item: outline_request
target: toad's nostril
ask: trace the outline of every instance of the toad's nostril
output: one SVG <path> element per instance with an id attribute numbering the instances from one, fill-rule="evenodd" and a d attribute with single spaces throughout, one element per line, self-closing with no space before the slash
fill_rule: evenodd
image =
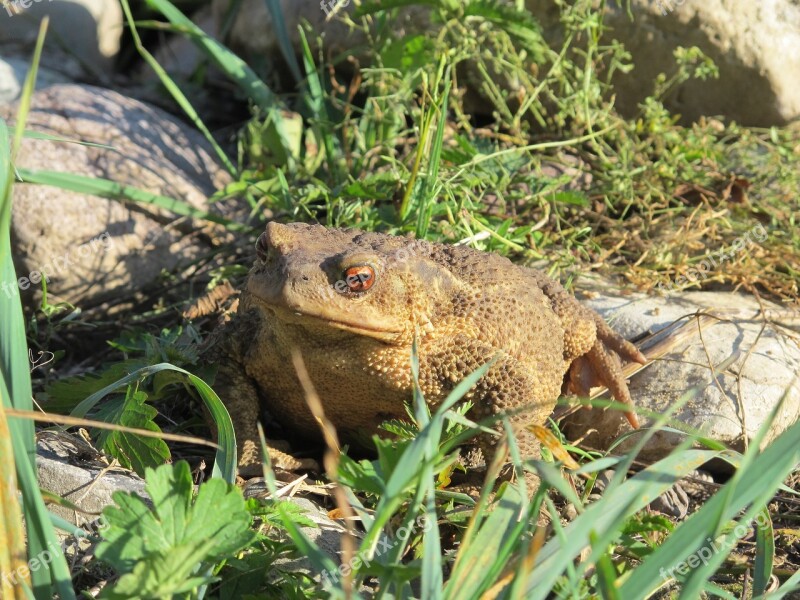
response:
<path id="1" fill-rule="evenodd" d="M 257 256 L 260 260 L 265 261 L 267 257 L 267 254 L 269 249 L 268 236 L 266 232 L 263 232 L 259 237 L 256 243 L 256 250 Z"/>

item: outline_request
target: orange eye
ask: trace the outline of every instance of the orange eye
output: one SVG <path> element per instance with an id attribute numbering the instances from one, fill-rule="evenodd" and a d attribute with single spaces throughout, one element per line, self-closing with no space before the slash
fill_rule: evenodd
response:
<path id="1" fill-rule="evenodd" d="M 364 292 L 370 289 L 373 285 L 375 281 L 375 272 L 373 268 L 367 265 L 361 265 L 348 268 L 344 273 L 344 279 L 350 292 Z"/>

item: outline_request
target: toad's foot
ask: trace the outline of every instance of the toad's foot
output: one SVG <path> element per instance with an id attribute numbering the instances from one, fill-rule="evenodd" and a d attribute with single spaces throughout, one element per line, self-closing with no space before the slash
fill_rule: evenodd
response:
<path id="1" fill-rule="evenodd" d="M 292 472 L 307 470 L 314 471 L 319 471 L 319 465 L 315 460 L 306 458 L 296 458 L 278 448 L 286 444 L 278 441 L 267 440 L 267 451 L 273 468 L 283 471 Z M 245 440 L 242 444 L 239 458 L 238 471 L 241 478 L 248 478 L 263 475 L 260 446 L 254 440 Z"/>
<path id="2" fill-rule="evenodd" d="M 631 407 L 633 404 L 622 368 L 621 359 L 646 365 L 647 359 L 634 345 L 617 334 L 599 316 L 596 320 L 597 339 L 589 352 L 575 360 L 570 367 L 568 375 L 568 390 L 579 396 L 589 396 L 591 388 L 600 385 L 607 387 L 616 400 Z M 632 427 L 638 428 L 639 424 L 635 414 L 630 410 L 624 414 Z"/>

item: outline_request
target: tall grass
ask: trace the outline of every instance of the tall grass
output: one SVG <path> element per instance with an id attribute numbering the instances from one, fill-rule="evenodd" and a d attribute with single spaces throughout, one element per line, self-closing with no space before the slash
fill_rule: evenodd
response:
<path id="1" fill-rule="evenodd" d="M 39 598 L 50 597 L 54 589 L 65 600 L 75 598 L 68 568 L 38 486 L 35 462 L 36 454 L 33 421 L 12 419 L 8 424 L 13 452 L 0 454 L 0 471 L 3 475 L 3 526 L 6 536 L 3 541 L 10 556 L 0 560 L 0 565 L 24 574 L 28 567 L 38 563 L 39 567 L 30 569 L 30 577 L 24 577 L 14 591 L 9 590 L 4 578 L 1 589 L 11 597 L 24 598 L 31 591 Z M 0 294 L 0 398 L 3 408 L 32 410 L 32 393 L 25 327 L 18 289 L 12 284 L 10 294 Z M 13 137 L 10 141 L 6 124 L 0 121 L 0 281 L 17 282 L 11 255 L 10 231 L 12 188 L 15 176 L 14 161 L 19 149 L 33 92 L 48 20 L 43 19 L 31 65 L 23 87 Z M 17 499 L 14 493 L 14 469 L 22 496 L 22 506 L 27 537 L 27 554 L 31 562 L 22 566 L 19 548 L 21 523 L 11 521 L 20 511 L 14 506 Z M 53 558 L 49 561 L 41 560 L 45 552 Z M 5 428 L 5 418 L 1 417 L 0 429 Z M 12 572 L 4 569 L 2 576 Z"/>

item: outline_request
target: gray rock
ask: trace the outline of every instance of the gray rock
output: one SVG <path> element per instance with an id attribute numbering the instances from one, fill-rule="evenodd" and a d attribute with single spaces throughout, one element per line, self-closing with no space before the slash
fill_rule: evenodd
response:
<path id="1" fill-rule="evenodd" d="M 703 330 L 702 337 L 694 336 L 649 365 L 630 379 L 630 391 L 636 407 L 661 415 L 685 394 L 693 390 L 693 397 L 674 415 L 677 421 L 703 431 L 710 437 L 742 450 L 745 436 L 750 441 L 785 394 L 787 398 L 769 428 L 764 443 L 768 443 L 800 418 L 800 333 L 781 324 L 782 319 L 797 326 L 798 314 L 764 301 L 769 320 L 766 324 L 758 315 L 759 303 L 753 298 L 742 294 L 723 292 L 691 292 L 662 297 L 633 294 L 623 297 L 609 288 L 583 302 L 604 316 L 617 331 L 630 338 L 645 332 L 655 332 L 686 316 L 701 311 L 713 311 L 726 319 Z M 605 449 L 621 434 L 631 429 L 618 411 L 579 410 L 566 423 L 567 434 L 573 438 L 593 429 L 586 439 L 587 445 Z M 655 460 L 668 454 L 684 438 L 679 433 L 658 432 L 643 450 L 642 460 Z M 636 442 L 635 436 L 622 443 L 620 451 L 631 448 Z M 639 417 L 644 427 L 653 421 L 640 411 Z"/>
<path id="2" fill-rule="evenodd" d="M 309 539 L 329 556 L 338 565 L 341 561 L 341 547 L 342 537 L 347 532 L 344 525 L 328 517 L 328 511 L 308 498 L 302 497 L 291 497 L 290 501 L 304 510 L 307 517 L 316 523 L 317 527 L 301 527 L 302 531 Z M 314 570 L 308 558 L 304 557 L 289 561 L 281 562 L 281 568 L 293 571 L 300 571 L 315 575 L 319 579 L 319 574 Z"/>
<path id="3" fill-rule="evenodd" d="M 672 50 L 678 46 L 697 46 L 714 60 L 721 72 L 718 80 L 687 82 L 668 97 L 669 106 L 687 119 L 695 120 L 702 115 L 722 115 L 746 125 L 768 126 L 785 124 L 800 117 L 800 4 L 790 0 L 769 0 L 765 2 L 748 2 L 744 0 L 714 0 L 707 2 L 687 2 L 683 0 L 664 0 L 656 1 L 634 0 L 637 21 L 625 28 L 625 34 L 619 36 L 633 56 L 636 66 L 633 72 L 619 78 L 618 97 L 629 114 L 643 96 L 640 83 L 643 74 L 669 71 Z M 624 20 L 621 10 L 611 17 L 609 24 L 618 31 Z"/>
<path id="4" fill-rule="evenodd" d="M 668 96 L 666 104 L 687 121 L 693 121 L 702 115 L 715 116 L 720 115 L 749 126 L 767 126 L 784 124 L 800 116 L 800 6 L 795 0 L 768 0 L 764 2 L 750 2 L 746 0 L 712 0 L 705 2 L 688 2 L 684 0 L 630 0 L 632 20 L 628 16 L 625 2 L 610 2 L 606 4 L 607 37 L 619 40 L 632 55 L 635 68 L 628 74 L 619 73 L 614 82 L 616 87 L 616 104 L 626 115 L 635 114 L 642 99 L 652 93 L 654 77 L 661 72 L 672 74 L 676 69 L 673 53 L 674 48 L 696 46 L 713 59 L 721 72 L 718 80 L 686 82 Z M 526 5 L 544 24 L 553 38 L 559 38 L 558 10 L 554 3 L 543 0 L 526 0 Z"/>
<path id="5" fill-rule="evenodd" d="M 57 48 L 65 51 L 97 75 L 110 74 L 114 58 L 119 51 L 123 29 L 123 16 L 120 3 L 112 0 L 0 0 L 0 43 L 15 42 L 31 51 L 37 37 L 41 20 L 48 15 L 50 20 L 47 33 L 45 55 Z"/>
<path id="6" fill-rule="evenodd" d="M 3 52 L 4 58 L 0 58 L 0 105 L 11 103 L 19 98 L 29 67 L 29 59 L 7 55 Z M 37 90 L 58 83 L 69 83 L 71 78 L 57 71 L 40 66 L 37 76 Z"/>
<path id="7" fill-rule="evenodd" d="M 40 432 L 37 437 L 37 454 L 36 463 L 39 483 L 41 488 L 64 498 L 86 512 L 81 512 L 55 505 L 50 505 L 49 510 L 80 528 L 95 521 L 105 506 L 114 504 L 111 496 L 115 491 L 131 492 L 147 498 L 143 480 L 134 473 L 117 468 L 104 472 L 107 464 L 103 462 L 91 446 L 79 438 L 66 434 L 47 432 Z"/>
<path id="8" fill-rule="evenodd" d="M 110 300 L 136 299 L 136 295 L 158 280 L 161 272 L 183 267 L 209 252 L 211 238 L 223 240 L 228 233 L 201 220 L 177 219 L 173 212 L 145 204 L 123 202 L 42 185 L 18 183 L 14 186 L 12 220 L 12 251 L 24 305 L 34 306 L 40 301 L 42 273 L 47 273 L 50 302 L 65 301 L 84 307 Z M 55 85 L 35 94 L 27 128 L 54 136 L 112 146 L 108 148 L 26 138 L 17 161 L 17 168 L 63 172 L 93 178 L 101 178 L 187 203 L 196 209 L 211 212 L 206 199 L 231 180 L 219 164 L 207 141 L 196 131 L 161 110 L 105 89 L 78 85 Z M 214 212 L 234 217 L 233 203 L 214 204 Z M 13 119 L 15 107 L 0 109 L 0 117 Z M 16 282 L 0 282 L 5 293 Z"/>

